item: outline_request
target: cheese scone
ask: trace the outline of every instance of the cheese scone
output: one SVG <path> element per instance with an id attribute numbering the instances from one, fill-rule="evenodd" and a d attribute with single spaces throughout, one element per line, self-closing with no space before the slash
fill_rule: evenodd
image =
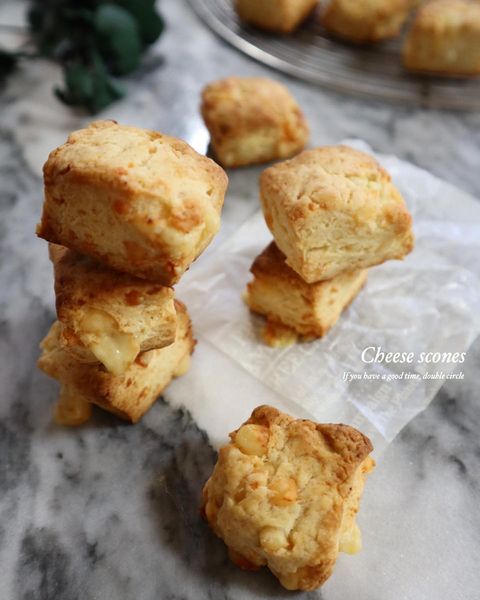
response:
<path id="1" fill-rule="evenodd" d="M 318 0 L 235 0 L 235 6 L 237 13 L 242 20 L 256 27 L 274 32 L 289 33 L 295 30 L 306 18 L 317 4 Z"/>
<path id="2" fill-rule="evenodd" d="M 331 33 L 354 43 L 369 43 L 381 41 L 398 35 L 409 14 L 412 4 L 412 0 L 329 0 L 321 19 L 323 26 Z"/>
<path id="3" fill-rule="evenodd" d="M 270 161 L 292 156 L 302 150 L 308 142 L 309 129 L 300 107 L 287 89 L 282 84 L 266 78 L 248 77 L 230 77 L 210 83 L 203 91 L 202 96 L 201 112 L 211 137 L 211 144 L 216 157 L 224 167 L 237 167 Z"/>
<path id="4" fill-rule="evenodd" d="M 237 430 L 230 435 L 231 442 L 220 449 L 217 464 L 203 491 L 203 512 L 213 530 L 228 546 L 231 559 L 240 567 L 255 570 L 266 565 L 286 589 L 293 590 L 312 590 L 323 584 L 332 573 L 339 551 L 354 553 L 360 550 L 361 544 L 360 532 L 355 522 L 366 474 L 374 468 L 374 461 L 369 455 L 373 449 L 370 440 L 354 428 L 345 425 L 319 424 L 306 420 L 297 420 L 269 406 L 262 406 L 255 409 L 249 419 Z"/>
<path id="5" fill-rule="evenodd" d="M 140 352 L 164 347 L 174 342 L 176 331 L 176 318 L 173 289 L 156 284 L 113 270 L 77 252 L 55 244 L 49 244 L 49 252 L 54 268 L 57 317 L 62 326 L 61 344 L 79 360 L 85 362 L 100 362 L 111 372 L 118 375 L 124 372 Z"/>
<path id="6" fill-rule="evenodd" d="M 208 245 L 218 230 L 227 182 L 226 174 L 215 162 L 197 153 L 185 142 L 156 132 L 120 125 L 113 121 L 97 121 L 86 128 L 72 133 L 66 143 L 51 153 L 44 167 L 45 200 L 41 222 L 37 228 L 37 234 L 48 241 L 68 247 L 93 258 L 113 269 L 169 286 L 176 283 L 183 273 Z"/>
<path id="7" fill-rule="evenodd" d="M 254 277 L 247 285 L 245 300 L 251 310 L 267 317 L 267 324 L 263 337 L 269 345 L 280 346 L 296 340 L 292 337 L 285 339 L 286 333 L 281 326 L 278 332 L 276 325 L 280 324 L 309 339 L 321 337 L 336 323 L 342 312 L 350 303 L 365 284 L 367 277 L 367 270 L 346 271 L 331 279 L 308 284 L 286 264 L 285 257 L 273 241 L 255 260 L 250 270 Z"/>
<path id="8" fill-rule="evenodd" d="M 403 51 L 404 65 L 410 70 L 450 76 L 474 76 L 480 74 L 480 3 L 463 0 L 433 0 L 421 7 L 406 38 Z"/>
<path id="9" fill-rule="evenodd" d="M 393 184 L 388 173 L 369 155 L 345 146 L 327 146 L 303 152 L 293 159 L 274 165 L 263 172 L 260 178 L 260 196 L 266 221 L 280 250 L 285 254 L 287 264 L 292 268 L 308 283 L 332 278 L 344 271 L 352 271 L 380 264 L 390 259 L 401 259 L 413 249 L 412 220 L 401 194 Z"/>
<path id="10" fill-rule="evenodd" d="M 80 362 L 64 349 L 60 342 L 60 323 L 56 321 L 41 344 L 42 353 L 38 361 L 38 367 L 51 377 L 59 381 L 63 387 L 59 404 L 55 410 L 55 419 L 64 425 L 69 418 L 70 413 L 74 412 L 75 394 L 78 394 L 79 407 L 73 418 L 78 418 L 78 413 L 83 411 L 86 403 L 95 404 L 129 422 L 137 422 L 148 410 L 170 382 L 172 378 L 183 374 L 188 370 L 190 358 L 195 344 L 192 334 L 190 319 L 184 305 L 176 300 L 177 320 L 177 335 L 174 343 L 164 348 L 141 353 L 125 372 L 118 376 L 109 372 L 100 364 L 89 364 Z"/>

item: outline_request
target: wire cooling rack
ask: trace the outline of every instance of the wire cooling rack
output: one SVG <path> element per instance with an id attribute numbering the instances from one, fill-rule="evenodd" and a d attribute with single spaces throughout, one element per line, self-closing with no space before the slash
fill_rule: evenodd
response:
<path id="1" fill-rule="evenodd" d="M 412 105 L 434 108 L 457 110 L 480 110 L 480 80 L 452 79 L 411 75 L 405 72 L 401 63 L 401 39 L 369 47 L 358 47 L 342 43 L 329 37 L 316 18 L 309 19 L 301 29 L 292 35 L 272 35 L 241 24 L 233 8 L 233 0 L 188 0 L 193 9 L 212 30 L 231 45 L 253 58 L 271 67 L 293 76 L 340 92 L 357 94 Z"/>

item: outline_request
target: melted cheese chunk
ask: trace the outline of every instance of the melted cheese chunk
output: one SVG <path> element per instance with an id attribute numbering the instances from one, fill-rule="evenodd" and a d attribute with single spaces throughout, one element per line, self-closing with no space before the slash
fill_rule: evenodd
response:
<path id="1" fill-rule="evenodd" d="M 91 415 L 91 404 L 73 387 L 66 385 L 62 385 L 58 402 L 54 410 L 54 420 L 57 425 L 66 426 L 78 426 L 88 421 Z"/>
<path id="2" fill-rule="evenodd" d="M 339 544 L 339 551 L 344 552 L 350 554 L 354 554 L 358 553 L 361 549 L 361 533 L 358 526 L 355 522 L 354 525 L 342 533 Z"/>
<path id="3" fill-rule="evenodd" d="M 119 375 L 123 374 L 136 358 L 140 350 L 140 345 L 133 335 L 120 331 L 116 322 L 110 315 L 103 311 L 95 309 L 90 309 L 83 319 L 81 325 L 82 331 L 78 333 L 82 341 L 105 367 L 109 371 L 115 375 Z"/>

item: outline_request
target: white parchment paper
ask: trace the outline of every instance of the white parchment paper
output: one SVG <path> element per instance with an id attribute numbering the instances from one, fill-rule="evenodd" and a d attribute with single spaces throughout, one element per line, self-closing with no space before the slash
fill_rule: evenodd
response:
<path id="1" fill-rule="evenodd" d="M 392 261 L 371 269 L 366 287 L 324 339 L 280 349 L 269 348 L 260 339 L 261 318 L 252 315 L 242 301 L 242 294 L 250 278 L 249 269 L 254 257 L 272 240 L 260 211 L 241 226 L 228 240 L 200 259 L 178 288 L 178 295 L 188 305 L 199 342 L 191 373 L 174 385 L 174 403 L 186 405 L 210 435 L 214 444 L 224 443 L 227 432 L 239 425 L 256 405 L 270 403 L 299 416 L 309 416 L 317 421 L 342 422 L 355 426 L 371 437 L 377 451 L 381 451 L 414 416 L 427 406 L 450 373 L 461 372 L 461 364 L 453 362 L 422 363 L 418 360 L 422 352 L 465 352 L 480 331 L 480 204 L 470 196 L 424 171 L 394 157 L 378 156 L 378 160 L 386 167 L 403 194 L 413 215 L 416 240 L 415 251 L 404 261 Z M 383 364 L 362 362 L 362 351 L 369 346 L 380 346 L 386 352 L 414 352 L 414 363 Z M 345 380 L 345 372 L 380 376 L 378 380 Z M 364 143 L 351 142 L 351 146 L 370 151 Z M 405 379 L 406 373 L 419 375 L 418 379 Z M 440 379 L 423 378 L 441 372 Z M 387 380 L 393 374 L 404 378 Z"/>

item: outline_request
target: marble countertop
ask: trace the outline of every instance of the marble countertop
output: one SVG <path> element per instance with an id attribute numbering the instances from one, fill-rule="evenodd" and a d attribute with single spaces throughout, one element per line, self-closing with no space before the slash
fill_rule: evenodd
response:
<path id="1" fill-rule="evenodd" d="M 387 449 L 366 489 L 359 521 L 364 533 L 364 550 L 356 557 L 340 556 L 335 574 L 319 592 L 299 594 L 285 592 L 268 572 L 244 573 L 229 563 L 223 544 L 213 536 L 198 515 L 200 490 L 214 463 L 216 454 L 187 411 L 173 409 L 167 401 L 176 393 L 173 386 L 137 426 L 127 426 L 99 410 L 89 425 L 73 431 L 53 426 L 50 412 L 58 387 L 35 368 L 39 342 L 54 318 L 52 278 L 45 245 L 32 234 L 41 210 L 42 188 L 39 169 L 49 150 L 63 141 L 66 133 L 88 120 L 59 105 L 51 94 L 52 82 L 59 79 L 53 66 L 39 61 L 14 76 L 0 96 L 0 561 L 0 599 L 5 600 L 241 599 L 268 598 L 322 598 L 326 600 L 477 600 L 480 596 L 479 434 L 480 420 L 477 386 L 480 351 L 478 340 L 468 352 L 464 381 L 446 383 L 428 409 L 414 420 Z M 419 110 L 345 97 L 275 74 L 228 47 L 207 30 L 182 0 L 164 0 L 161 4 L 169 28 L 130 85 L 129 97 L 100 115 L 152 128 L 186 139 L 199 150 L 205 151 L 207 136 L 198 114 L 199 91 L 207 81 L 229 74 L 267 74 L 287 83 L 306 111 L 315 143 L 334 143 L 348 137 L 362 138 L 379 152 L 396 154 L 480 197 L 480 115 Z M 223 237 L 256 209 L 256 169 L 231 173 L 231 191 L 239 201 L 225 205 Z"/>

